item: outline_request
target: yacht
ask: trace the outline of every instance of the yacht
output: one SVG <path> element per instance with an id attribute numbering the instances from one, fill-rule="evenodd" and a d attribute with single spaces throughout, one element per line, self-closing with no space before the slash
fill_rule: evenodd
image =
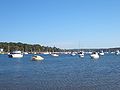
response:
<path id="1" fill-rule="evenodd" d="M 74 56 L 77 54 L 74 52 L 72 52 L 71 55 Z"/>
<path id="2" fill-rule="evenodd" d="M 55 57 L 58 57 L 59 55 L 54 53 L 50 54 Z"/>
<path id="3" fill-rule="evenodd" d="M 102 57 L 104 54 L 104 52 L 102 51 L 99 53 Z"/>
<path id="4" fill-rule="evenodd" d="M 96 59 L 100 58 L 99 57 L 99 54 L 97 52 L 93 52 L 91 55 L 91 58 Z"/>
<path id="5" fill-rule="evenodd" d="M 28 54 L 28 52 L 24 52 L 24 54 Z"/>
<path id="6" fill-rule="evenodd" d="M 64 52 L 64 54 L 68 54 L 68 52 Z"/>
<path id="7" fill-rule="evenodd" d="M 118 55 L 120 55 L 120 51 L 118 50 L 116 50 L 115 54 Z"/>
<path id="8" fill-rule="evenodd" d="M 8 54 L 8 56 L 12 58 L 22 58 L 23 57 L 23 53 L 20 51 L 14 51 Z"/>
<path id="9" fill-rule="evenodd" d="M 49 52 L 45 52 L 42 54 L 46 55 L 51 54 Z"/>
<path id="10" fill-rule="evenodd" d="M 43 57 L 36 55 L 35 54 L 32 58 L 33 61 L 37 61 L 45 59 Z"/>
<path id="11" fill-rule="evenodd" d="M 78 53 L 81 58 L 83 58 L 84 57 L 84 53 L 85 52 L 81 51 Z"/>

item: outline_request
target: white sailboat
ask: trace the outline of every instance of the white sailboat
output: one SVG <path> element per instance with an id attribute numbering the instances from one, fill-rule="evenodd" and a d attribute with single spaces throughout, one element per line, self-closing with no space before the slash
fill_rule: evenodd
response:
<path id="1" fill-rule="evenodd" d="M 93 52 L 90 56 L 92 57 L 90 58 L 97 59 L 99 58 L 99 54 L 97 52 Z"/>
<path id="2" fill-rule="evenodd" d="M 83 58 L 84 57 L 84 53 L 85 52 L 81 51 L 78 53 L 79 57 Z"/>
<path id="3" fill-rule="evenodd" d="M 54 53 L 50 54 L 55 57 L 58 57 L 59 55 Z"/>
<path id="4" fill-rule="evenodd" d="M 24 52 L 23 54 L 28 54 L 28 52 Z"/>
<path id="5" fill-rule="evenodd" d="M 99 53 L 102 57 L 104 54 L 104 52 L 102 51 Z"/>
<path id="6" fill-rule="evenodd" d="M 60 56 L 54 52 L 54 49 L 53 52 L 51 54 L 52 56 L 56 57 Z M 54 45 L 54 47 L 55 47 L 55 46 Z"/>
<path id="7" fill-rule="evenodd" d="M 118 50 L 116 50 L 115 54 L 118 55 L 120 55 L 120 51 Z"/>
<path id="8" fill-rule="evenodd" d="M 46 55 L 51 54 L 49 52 L 45 52 L 42 54 Z"/>
<path id="9" fill-rule="evenodd" d="M 78 52 L 79 57 L 83 58 L 84 56 L 84 51 L 80 51 L 80 48 L 79 50 L 79 54 Z M 79 43 L 79 49 L 80 47 L 80 41 Z"/>
<path id="10" fill-rule="evenodd" d="M 72 52 L 71 55 L 74 56 L 77 54 L 74 52 Z"/>

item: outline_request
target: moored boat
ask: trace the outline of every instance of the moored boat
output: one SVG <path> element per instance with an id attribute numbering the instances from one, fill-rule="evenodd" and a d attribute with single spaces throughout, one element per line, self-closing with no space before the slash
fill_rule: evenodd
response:
<path id="1" fill-rule="evenodd" d="M 59 55 L 54 53 L 50 54 L 55 57 L 58 57 Z"/>
<path id="2" fill-rule="evenodd" d="M 8 56 L 12 58 L 22 58 L 23 57 L 23 53 L 20 51 L 14 51 L 8 54 Z"/>
<path id="3" fill-rule="evenodd" d="M 49 52 L 45 52 L 42 54 L 46 55 L 51 54 Z"/>
<path id="4" fill-rule="evenodd" d="M 28 54 L 28 52 L 24 52 L 23 54 Z"/>
<path id="5" fill-rule="evenodd" d="M 84 57 L 84 53 L 85 52 L 81 51 L 78 53 L 79 57 L 83 58 Z"/>
<path id="6" fill-rule="evenodd" d="M 44 58 L 38 55 L 34 55 L 32 58 L 33 61 L 37 61 L 45 59 Z"/>
<path id="7" fill-rule="evenodd" d="M 120 55 L 120 51 L 118 50 L 116 50 L 115 54 L 118 55 Z"/>
<path id="8" fill-rule="evenodd" d="M 77 54 L 74 52 L 72 52 L 71 55 L 74 56 Z"/>
<path id="9" fill-rule="evenodd" d="M 102 57 L 104 54 L 104 52 L 102 51 L 99 53 Z"/>
<path id="10" fill-rule="evenodd" d="M 99 57 L 99 54 L 97 52 L 93 52 L 91 55 L 91 58 L 96 59 L 100 58 Z"/>

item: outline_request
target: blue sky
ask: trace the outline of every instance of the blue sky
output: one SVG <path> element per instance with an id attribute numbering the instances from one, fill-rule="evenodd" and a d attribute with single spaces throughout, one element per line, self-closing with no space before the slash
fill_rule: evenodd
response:
<path id="1" fill-rule="evenodd" d="M 47 46 L 55 46 L 61 48 L 101 48 L 112 47 L 116 47 L 120 46 L 120 36 L 119 38 L 120 30 L 120 0 L 0 0 L 0 41 L 11 42 L 19 42 L 35 44 L 36 43 L 41 44 Z"/>

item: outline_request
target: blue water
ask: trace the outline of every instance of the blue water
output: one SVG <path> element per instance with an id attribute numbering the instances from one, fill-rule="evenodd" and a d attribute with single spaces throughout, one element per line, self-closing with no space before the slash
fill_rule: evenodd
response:
<path id="1" fill-rule="evenodd" d="M 16 59 L 12 58 L 8 58 L 8 56 L 6 55 L 0 55 L 0 90 L 120 90 L 120 56 L 117 56 L 113 54 L 106 54 L 105 56 L 101 56 L 100 59 L 97 60 L 91 59 L 89 55 L 85 55 L 85 58 L 79 58 L 78 56 L 62 55 L 58 56 L 60 57 L 53 57 L 49 55 L 41 55 L 46 59 L 42 61 L 32 61 L 31 59 L 32 55 L 25 55 L 24 58 Z"/>

